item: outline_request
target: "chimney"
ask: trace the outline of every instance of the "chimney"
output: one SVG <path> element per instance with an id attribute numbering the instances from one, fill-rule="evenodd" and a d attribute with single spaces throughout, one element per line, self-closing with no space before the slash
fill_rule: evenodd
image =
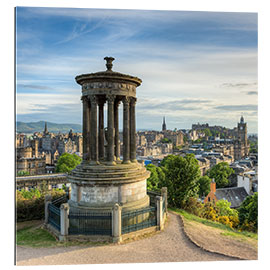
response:
<path id="1" fill-rule="evenodd" d="M 210 184 L 210 189 L 212 193 L 215 193 L 216 191 L 216 186 L 215 179 L 213 178 Z"/>

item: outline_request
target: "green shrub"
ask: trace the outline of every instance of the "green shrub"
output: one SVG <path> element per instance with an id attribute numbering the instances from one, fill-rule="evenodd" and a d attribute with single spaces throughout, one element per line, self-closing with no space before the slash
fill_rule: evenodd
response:
<path id="1" fill-rule="evenodd" d="M 54 189 L 45 193 L 37 189 L 30 191 L 28 191 L 24 190 L 16 192 L 16 218 L 17 222 L 23 221 L 32 220 L 44 219 L 45 197 L 46 194 L 51 194 L 53 200 L 65 195 L 65 191 L 60 189 Z"/>
<path id="2" fill-rule="evenodd" d="M 216 208 L 218 208 L 220 215 L 221 216 L 233 216 L 238 217 L 238 211 L 234 209 L 230 209 L 231 203 L 226 200 L 223 199 L 216 202 Z"/>
<path id="3" fill-rule="evenodd" d="M 189 198 L 183 203 L 183 207 L 182 208 L 186 211 L 197 216 L 200 216 L 201 214 L 201 212 L 203 208 L 203 204 L 196 199 L 198 198 L 191 197 Z"/>

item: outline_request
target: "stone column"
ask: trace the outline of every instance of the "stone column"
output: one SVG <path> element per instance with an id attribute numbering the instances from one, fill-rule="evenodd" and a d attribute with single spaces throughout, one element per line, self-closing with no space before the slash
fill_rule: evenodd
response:
<path id="1" fill-rule="evenodd" d="M 49 205 L 52 201 L 52 196 L 48 194 L 46 195 L 45 196 L 45 224 L 48 224 L 49 212 L 49 208 L 48 210 Z"/>
<path id="2" fill-rule="evenodd" d="M 121 219 L 122 207 L 118 204 L 116 203 L 113 208 L 112 217 L 112 228 L 113 242 L 118 243 L 120 243 L 122 241 L 121 232 Z"/>
<path id="3" fill-rule="evenodd" d="M 92 152 L 91 147 L 91 103 L 89 98 L 87 98 L 87 104 L 88 102 L 87 111 L 86 117 L 87 127 L 87 140 L 86 138 L 87 144 L 87 159 L 88 161 L 91 160 L 91 150 Z"/>
<path id="4" fill-rule="evenodd" d="M 98 131 L 99 131 L 98 137 L 99 155 L 99 160 L 103 160 L 104 158 L 104 100 L 100 100 L 99 103 L 99 121 L 98 125 L 99 127 Z"/>
<path id="5" fill-rule="evenodd" d="M 129 106 L 130 98 L 128 97 L 124 97 L 122 101 L 123 101 L 124 106 L 123 113 L 123 163 L 128 164 L 126 163 L 130 163 L 130 130 L 129 123 L 130 125 L 129 114 Z"/>
<path id="6" fill-rule="evenodd" d="M 162 197 L 160 196 L 156 196 L 156 200 L 157 212 L 157 225 L 159 230 L 163 230 L 164 226 L 163 222 L 162 207 Z"/>
<path id="7" fill-rule="evenodd" d="M 135 112 L 136 98 L 132 98 L 130 104 L 130 158 L 131 162 L 136 162 L 136 121 Z"/>
<path id="8" fill-rule="evenodd" d="M 59 240 L 61 241 L 66 240 L 66 236 L 68 235 L 69 221 L 68 217 L 69 213 L 69 204 L 67 203 L 62 203 L 60 209 L 60 233 Z"/>
<path id="9" fill-rule="evenodd" d="M 108 123 L 107 125 L 108 129 L 108 133 L 107 138 L 108 136 L 107 155 L 107 161 L 109 165 L 113 165 L 117 164 L 114 161 L 114 105 L 115 95 L 107 95 L 108 108 L 107 115 L 107 119 Z"/>
<path id="10" fill-rule="evenodd" d="M 165 199 L 165 212 L 167 213 L 168 212 L 167 207 L 167 199 L 168 201 L 167 195 L 168 195 L 167 191 L 167 187 L 162 187 L 161 190 L 161 194 L 163 198 L 164 201 Z"/>
<path id="11" fill-rule="evenodd" d="M 115 137 L 115 154 L 116 160 L 120 160 L 120 151 L 119 134 L 119 122 L 118 109 L 120 102 L 118 99 L 114 104 L 114 121 Z"/>
<path id="12" fill-rule="evenodd" d="M 98 139 L 97 120 L 97 100 L 96 96 L 92 95 L 94 96 L 90 96 L 91 108 L 91 116 L 90 123 L 91 123 L 90 127 L 90 131 L 91 137 L 90 135 L 91 141 L 91 145 L 90 143 L 91 151 L 91 160 L 90 164 L 95 165 L 95 164 L 99 164 L 98 159 Z"/>
<path id="13" fill-rule="evenodd" d="M 83 103 L 83 159 L 84 161 L 89 159 L 89 137 L 90 125 L 89 116 L 90 118 L 89 111 L 90 111 L 88 98 L 85 96 L 84 95 L 81 99 Z"/>

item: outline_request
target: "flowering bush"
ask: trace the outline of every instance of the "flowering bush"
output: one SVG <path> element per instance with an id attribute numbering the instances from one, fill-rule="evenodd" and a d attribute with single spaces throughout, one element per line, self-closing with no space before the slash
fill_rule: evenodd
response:
<path id="1" fill-rule="evenodd" d="M 203 208 L 201 212 L 201 217 L 204 218 L 214 221 L 216 221 L 218 216 L 218 212 L 215 210 L 217 210 L 214 205 L 215 204 L 210 203 L 206 203 Z"/>
<path id="2" fill-rule="evenodd" d="M 229 219 L 232 224 L 232 228 L 238 228 L 239 224 L 239 220 L 238 215 L 234 216 L 228 216 Z"/>
<path id="3" fill-rule="evenodd" d="M 233 225 L 228 216 L 220 216 L 217 218 L 217 222 L 218 222 L 230 227 L 231 229 L 233 226 Z"/>

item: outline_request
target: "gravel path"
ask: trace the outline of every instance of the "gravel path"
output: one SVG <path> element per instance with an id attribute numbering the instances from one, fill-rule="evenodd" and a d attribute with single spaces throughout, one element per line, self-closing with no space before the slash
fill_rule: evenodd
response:
<path id="1" fill-rule="evenodd" d="M 181 220 L 177 215 L 170 213 L 169 216 L 169 221 L 164 231 L 163 231 L 152 236 L 135 241 L 123 244 L 110 244 L 105 246 L 85 247 L 71 247 L 41 248 L 17 247 L 17 265 L 59 265 L 82 264 L 102 264 L 106 263 L 110 264 L 115 263 L 143 263 L 166 262 L 204 261 L 216 261 L 233 260 L 230 258 L 225 256 L 212 253 L 203 250 L 194 245 L 186 236 L 183 231 L 183 226 Z"/>

